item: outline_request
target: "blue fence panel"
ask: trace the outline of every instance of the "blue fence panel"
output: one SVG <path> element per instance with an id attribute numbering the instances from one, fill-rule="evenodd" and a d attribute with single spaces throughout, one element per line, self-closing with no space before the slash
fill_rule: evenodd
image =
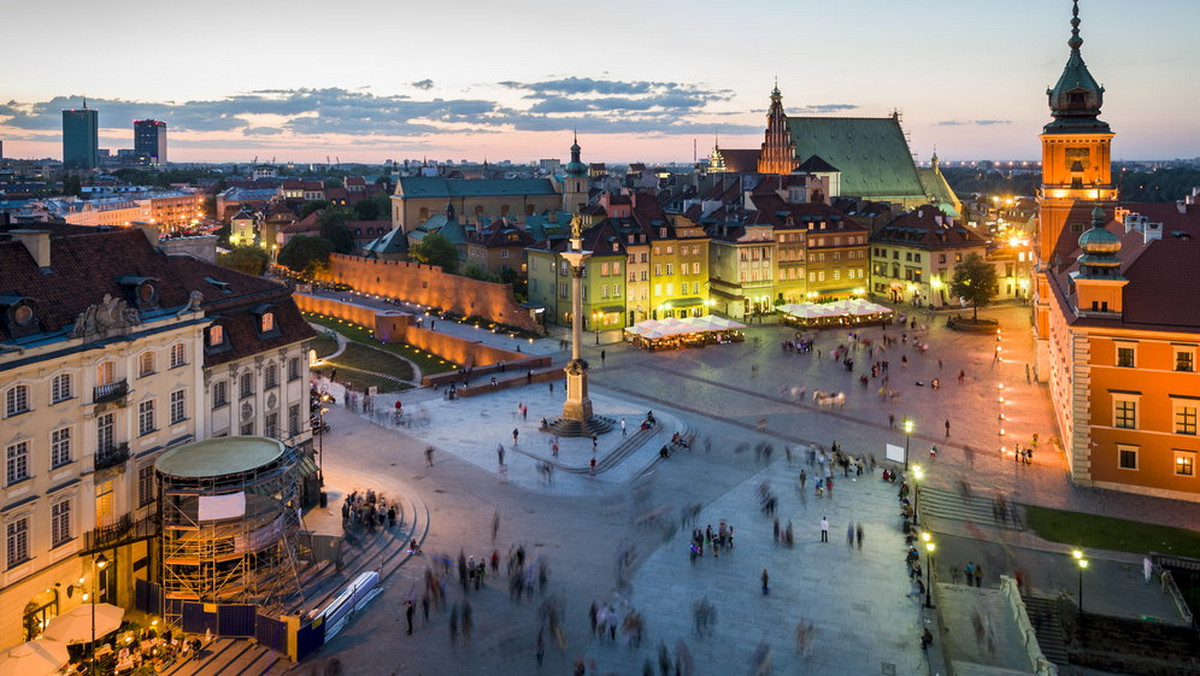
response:
<path id="1" fill-rule="evenodd" d="M 319 649 L 323 646 L 325 633 L 325 623 L 319 620 L 311 624 L 302 624 L 299 629 L 297 636 L 297 661 L 303 660 L 306 657 Z"/>
<path id="2" fill-rule="evenodd" d="M 231 605 L 218 605 L 217 610 L 217 624 L 218 628 L 215 633 L 225 637 L 251 637 L 255 635 L 256 606 L 252 605 Z"/>
<path id="3" fill-rule="evenodd" d="M 210 630 L 216 634 L 218 627 L 216 612 L 205 612 L 203 603 L 184 602 L 182 611 L 182 628 L 185 633 L 204 633 Z"/>
<path id="4" fill-rule="evenodd" d="M 288 643 L 287 626 L 286 622 L 270 617 L 259 615 L 256 619 L 255 636 L 259 643 L 282 654 L 287 655 Z"/>

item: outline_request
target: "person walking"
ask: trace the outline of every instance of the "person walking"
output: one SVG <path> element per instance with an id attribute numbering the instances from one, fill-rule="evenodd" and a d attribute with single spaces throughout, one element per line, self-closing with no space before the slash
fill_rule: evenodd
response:
<path id="1" fill-rule="evenodd" d="M 433 456 L 434 450 L 433 446 L 428 446 L 425 450 L 426 467 L 433 467 Z"/>
<path id="2" fill-rule="evenodd" d="M 536 651 L 535 653 L 537 666 L 540 671 L 542 666 L 545 653 L 544 629 L 539 629 L 536 641 Z"/>
<path id="3" fill-rule="evenodd" d="M 602 349 L 600 355 L 600 359 L 603 367 L 606 357 L 606 351 Z"/>
<path id="4" fill-rule="evenodd" d="M 503 467 L 505 463 L 504 461 L 505 455 L 505 451 L 502 444 L 498 444 L 497 450 L 498 462 L 499 466 Z M 514 429 L 514 446 L 515 444 L 515 438 L 516 434 Z"/>
<path id="5" fill-rule="evenodd" d="M 515 426 L 512 432 L 513 442 L 514 448 L 518 442 L 519 430 Z"/>
<path id="6" fill-rule="evenodd" d="M 768 571 L 765 567 L 762 572 L 761 579 L 761 589 L 763 595 L 769 595 L 769 576 Z"/>
<path id="7" fill-rule="evenodd" d="M 799 476 L 799 481 L 802 494 L 806 487 L 807 475 L 806 470 L 802 469 Z"/>
<path id="8" fill-rule="evenodd" d="M 944 424 L 945 430 L 945 436 L 948 438 L 950 435 L 951 423 L 949 419 L 946 419 Z"/>
<path id="9" fill-rule="evenodd" d="M 857 547 L 861 552 L 863 539 L 864 531 L 861 522 L 856 524 L 856 531 Z"/>
<path id="10" fill-rule="evenodd" d="M 624 418 L 620 418 L 620 425 L 622 433 L 622 436 L 625 437 L 627 433 L 626 428 L 626 422 Z"/>
<path id="11" fill-rule="evenodd" d="M 846 534 L 847 536 L 847 544 L 849 549 L 853 549 L 854 545 L 854 538 L 855 534 L 854 527 L 854 522 L 852 521 L 848 523 Z"/>
<path id="12" fill-rule="evenodd" d="M 407 635 L 412 635 L 413 631 L 413 620 L 415 609 L 412 599 L 405 600 L 405 613 L 407 624 Z"/>
<path id="13" fill-rule="evenodd" d="M 820 522 L 821 542 L 826 543 L 828 542 L 828 538 L 829 524 L 827 517 L 823 516 Z"/>

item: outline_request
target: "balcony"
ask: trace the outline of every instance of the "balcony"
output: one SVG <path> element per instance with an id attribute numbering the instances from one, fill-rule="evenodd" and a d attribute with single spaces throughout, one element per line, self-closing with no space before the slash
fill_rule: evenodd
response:
<path id="1" fill-rule="evenodd" d="M 84 546 L 81 555 L 107 550 L 155 536 L 155 524 L 153 518 L 147 518 L 135 521 L 128 514 L 121 517 L 115 522 L 86 532 Z"/>
<path id="2" fill-rule="evenodd" d="M 130 450 L 128 442 L 106 448 L 102 448 L 97 450 L 94 456 L 94 472 L 124 464 L 130 458 Z"/>
<path id="3" fill-rule="evenodd" d="M 128 384 L 126 379 L 123 379 L 109 384 L 97 386 L 93 388 L 93 403 L 99 404 L 120 399 L 124 397 L 128 394 Z"/>

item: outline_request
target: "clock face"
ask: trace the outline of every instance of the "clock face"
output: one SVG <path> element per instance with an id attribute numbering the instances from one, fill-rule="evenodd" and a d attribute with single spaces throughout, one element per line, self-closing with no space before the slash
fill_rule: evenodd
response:
<path id="1" fill-rule="evenodd" d="M 13 310 L 13 318 L 15 323 L 21 326 L 27 326 L 33 321 L 34 315 L 33 309 L 27 305 L 20 305 Z"/>

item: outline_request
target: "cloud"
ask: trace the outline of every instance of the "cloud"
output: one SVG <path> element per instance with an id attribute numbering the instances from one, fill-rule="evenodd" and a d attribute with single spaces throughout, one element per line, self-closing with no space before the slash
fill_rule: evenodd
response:
<path id="1" fill-rule="evenodd" d="M 937 126 L 968 126 L 972 125 L 981 126 L 1007 125 L 1012 124 L 1011 120 L 945 120 L 934 123 Z"/>
<path id="2" fill-rule="evenodd" d="M 265 136 L 281 134 L 283 130 L 276 127 L 248 127 L 244 129 L 242 133 L 247 136 Z"/>
<path id="3" fill-rule="evenodd" d="M 798 110 L 799 113 L 818 114 L 832 113 L 858 109 L 860 106 L 853 104 L 818 104 L 805 106 Z"/>
<path id="4" fill-rule="evenodd" d="M 434 85 L 434 80 L 426 78 L 422 80 L 410 83 L 410 85 L 418 89 L 425 90 L 431 89 Z"/>

